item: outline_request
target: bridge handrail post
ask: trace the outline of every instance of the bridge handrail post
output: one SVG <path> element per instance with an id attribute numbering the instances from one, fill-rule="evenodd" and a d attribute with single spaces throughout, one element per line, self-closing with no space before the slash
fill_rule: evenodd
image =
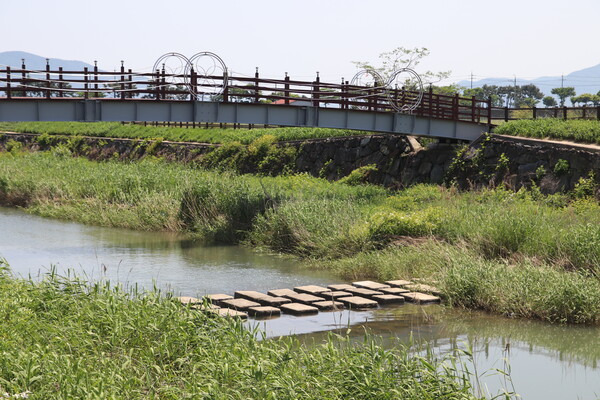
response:
<path id="1" fill-rule="evenodd" d="M 532 115 L 533 119 L 537 119 L 537 107 L 533 106 L 532 109 Z"/>
<path id="2" fill-rule="evenodd" d="M 196 100 L 197 86 L 197 74 L 194 69 L 193 66 L 190 70 L 190 101 L 194 101 Z"/>
<path id="3" fill-rule="evenodd" d="M 21 76 L 22 77 L 21 81 L 21 85 L 23 88 L 23 93 L 22 91 L 23 97 L 27 97 L 27 93 L 28 93 L 26 88 L 28 81 L 27 76 L 25 71 L 26 69 L 25 61 L 26 60 L 22 59 L 22 63 L 21 68 L 22 69 Z"/>
<path id="4" fill-rule="evenodd" d="M 475 96 L 472 96 L 471 100 L 472 104 L 471 115 L 471 121 L 474 122 L 479 122 L 477 121 L 476 120 L 476 105 L 477 101 Z"/>
<path id="5" fill-rule="evenodd" d="M 50 99 L 51 95 L 51 94 L 50 87 L 51 89 L 50 75 L 49 70 L 50 72 L 49 59 L 46 59 L 46 99 Z"/>
<path id="6" fill-rule="evenodd" d="M 586 119 L 586 105 L 584 104 L 582 108 L 582 119 Z"/>
<path id="7" fill-rule="evenodd" d="M 509 121 L 509 109 L 506 105 L 506 107 L 504 107 L 504 121 L 507 122 Z"/>
<path id="8" fill-rule="evenodd" d="M 566 120 L 567 120 L 568 116 L 568 110 L 567 106 L 564 106 L 563 109 L 563 119 Z"/>
<path id="9" fill-rule="evenodd" d="M 59 67 L 59 84 L 58 82 L 59 88 L 59 93 L 60 97 L 64 97 L 63 86 L 64 88 L 63 81 L 63 66 Z"/>
<path id="10" fill-rule="evenodd" d="M 433 90 L 431 85 L 429 85 L 428 95 L 429 99 L 429 103 L 428 108 L 429 118 L 432 118 L 433 116 Z"/>
<path id="11" fill-rule="evenodd" d="M 254 92 L 255 90 L 254 102 L 257 103 L 259 102 L 259 71 L 258 67 L 256 67 L 255 76 L 255 85 Z"/>
<path id="12" fill-rule="evenodd" d="M 229 85 L 227 81 L 226 83 L 223 92 L 223 101 L 224 103 L 228 103 L 229 101 Z M 225 71 L 223 72 L 224 80 L 227 79 L 227 72 Z"/>
<path id="13" fill-rule="evenodd" d="M 284 82 L 285 80 L 284 87 L 284 97 L 285 97 L 284 101 L 285 105 L 289 105 L 290 103 L 290 98 L 289 100 L 290 94 L 290 85 L 289 83 L 290 79 L 287 72 L 285 74 Z"/>
<path id="14" fill-rule="evenodd" d="M 6 69 L 6 95 L 7 99 L 11 99 L 12 98 L 11 87 L 11 70 L 10 66 L 7 66 Z"/>
<path id="15" fill-rule="evenodd" d="M 160 100 L 160 70 L 158 69 L 157 68 L 155 72 L 156 76 L 155 81 L 155 86 L 154 90 L 155 94 L 155 100 L 158 101 Z"/>
<path id="16" fill-rule="evenodd" d="M 121 61 L 121 68 L 120 70 L 121 74 L 120 78 L 121 82 L 120 87 L 121 91 L 120 96 L 121 100 L 124 100 L 125 98 L 125 77 L 124 75 L 125 71 L 123 61 Z"/>
<path id="17" fill-rule="evenodd" d="M 163 66 L 163 67 L 160 73 L 161 73 L 162 76 L 161 81 L 161 96 L 164 101 L 167 97 L 166 75 L 165 64 L 163 64 Z"/>
<path id="18" fill-rule="evenodd" d="M 89 96 L 88 91 L 88 67 L 84 67 L 84 98 L 87 99 L 88 99 Z"/>
<path id="19" fill-rule="evenodd" d="M 554 107 L 554 118 L 558 118 L 558 107 Z"/>
<path id="20" fill-rule="evenodd" d="M 97 61 L 94 61 L 94 67 L 93 71 L 94 81 L 94 92 L 92 96 L 93 97 L 100 97 L 100 93 L 98 90 L 98 72 Z"/>
<path id="21" fill-rule="evenodd" d="M 320 90 L 320 78 L 318 72 L 317 73 L 316 79 L 313 83 L 313 106 L 318 107 L 320 106 L 320 100 L 319 102 L 320 96 L 319 92 Z"/>
<path id="22" fill-rule="evenodd" d="M 597 113 L 596 118 L 598 120 L 600 120 L 600 106 L 599 104 L 596 108 L 596 115 Z"/>

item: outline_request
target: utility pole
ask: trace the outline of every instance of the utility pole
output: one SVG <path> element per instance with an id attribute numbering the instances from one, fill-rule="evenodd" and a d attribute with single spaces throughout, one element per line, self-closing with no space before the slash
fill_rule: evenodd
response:
<path id="1" fill-rule="evenodd" d="M 470 88 L 473 89 L 473 74 L 471 71 L 470 82 Z"/>
<path id="2" fill-rule="evenodd" d="M 565 87 L 564 86 L 564 74 L 561 74 L 561 88 Z"/>

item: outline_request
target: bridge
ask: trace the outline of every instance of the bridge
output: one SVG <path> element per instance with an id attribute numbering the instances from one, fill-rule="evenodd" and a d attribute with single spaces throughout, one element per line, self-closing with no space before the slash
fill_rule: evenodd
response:
<path id="1" fill-rule="evenodd" d="M 24 62 L 21 68 L 0 67 L 0 121 L 147 121 L 277 125 L 295 127 L 319 127 L 436 137 L 472 141 L 490 129 L 493 108 L 490 100 L 484 101 L 471 97 L 450 96 L 423 89 L 420 79 L 409 81 L 415 76 L 400 76 L 402 71 L 395 74 L 396 84 L 386 83 L 373 71 L 362 72 L 371 82 L 362 82 L 358 73 L 351 82 L 343 79 L 338 83 L 322 82 L 317 74 L 313 81 L 292 80 L 287 74 L 283 79 L 262 78 L 257 70 L 254 76 L 231 75 L 218 56 L 205 52 L 188 59 L 176 53 L 169 53 L 158 60 L 151 72 L 135 72 L 122 66 L 115 72 L 100 71 L 96 65 L 93 69 L 73 70 L 51 69 L 49 64 L 43 71 L 27 69 Z M 167 67 L 165 61 L 172 58 L 182 61 L 183 68 L 175 69 Z M 199 65 L 199 61 L 212 61 L 210 69 Z"/>

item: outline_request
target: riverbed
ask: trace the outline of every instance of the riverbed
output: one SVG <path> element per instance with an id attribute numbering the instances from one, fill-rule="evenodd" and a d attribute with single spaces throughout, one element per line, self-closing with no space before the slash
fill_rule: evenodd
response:
<path id="1" fill-rule="evenodd" d="M 475 364 L 468 367 L 478 375 L 482 393 L 496 394 L 502 388 L 516 391 L 525 399 L 600 399 L 600 327 L 562 326 L 533 321 L 509 319 L 478 312 L 454 310 L 444 306 L 417 306 L 408 304 L 371 311 L 325 312 L 305 317 L 284 316 L 266 320 L 250 320 L 247 324 L 264 331 L 266 338 L 294 334 L 306 344 L 316 345 L 331 332 L 350 335 L 351 340 L 361 341 L 365 330 L 375 334 L 384 346 L 389 347 L 422 342 L 441 355 L 456 348 L 473 350 Z M 327 272 L 311 270 L 292 258 L 261 253 L 239 246 L 207 246 L 178 235 L 87 226 L 76 223 L 39 218 L 14 209 L 0 208 L 0 256 L 6 258 L 15 275 L 37 279 L 52 269 L 62 275 L 73 274 L 91 280 L 109 280 L 127 287 L 150 288 L 155 287 L 181 295 L 199 296 L 211 293 L 233 294 L 237 289 L 263 291 L 309 284 L 326 285 L 343 281 Z M 499 369 L 510 373 L 507 377 L 493 370 Z"/>

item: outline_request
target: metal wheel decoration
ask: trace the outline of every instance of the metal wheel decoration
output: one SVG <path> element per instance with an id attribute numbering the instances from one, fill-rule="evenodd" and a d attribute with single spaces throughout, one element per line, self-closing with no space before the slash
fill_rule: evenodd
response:
<path id="1" fill-rule="evenodd" d="M 188 90 L 189 87 L 186 81 L 186 71 L 190 62 L 187 57 L 179 53 L 171 52 L 163 55 L 156 61 L 153 67 L 153 73 L 159 70 L 160 76 L 160 86 L 164 86 L 168 90 Z"/>
<path id="2" fill-rule="evenodd" d="M 190 57 L 185 73 L 187 84 L 192 94 L 203 100 L 206 98 L 210 100 L 222 94 L 228 83 L 227 68 L 223 60 L 217 55 L 210 52 L 200 52 Z M 195 84 L 189 81 L 192 70 L 196 73 L 196 80 Z"/>
<path id="3" fill-rule="evenodd" d="M 372 69 L 365 69 L 356 73 L 352 79 L 350 85 L 349 92 L 354 101 L 366 104 L 363 106 L 354 106 L 358 109 L 364 110 L 369 106 L 365 105 L 369 102 L 369 96 L 382 94 L 385 87 L 384 80 L 378 72 Z"/>
<path id="4" fill-rule="evenodd" d="M 422 100 L 424 91 L 422 81 L 419 75 L 413 70 L 409 68 L 402 68 L 394 72 L 390 77 L 386 83 L 386 93 L 390 105 L 398 112 L 411 113 L 419 106 Z"/>

